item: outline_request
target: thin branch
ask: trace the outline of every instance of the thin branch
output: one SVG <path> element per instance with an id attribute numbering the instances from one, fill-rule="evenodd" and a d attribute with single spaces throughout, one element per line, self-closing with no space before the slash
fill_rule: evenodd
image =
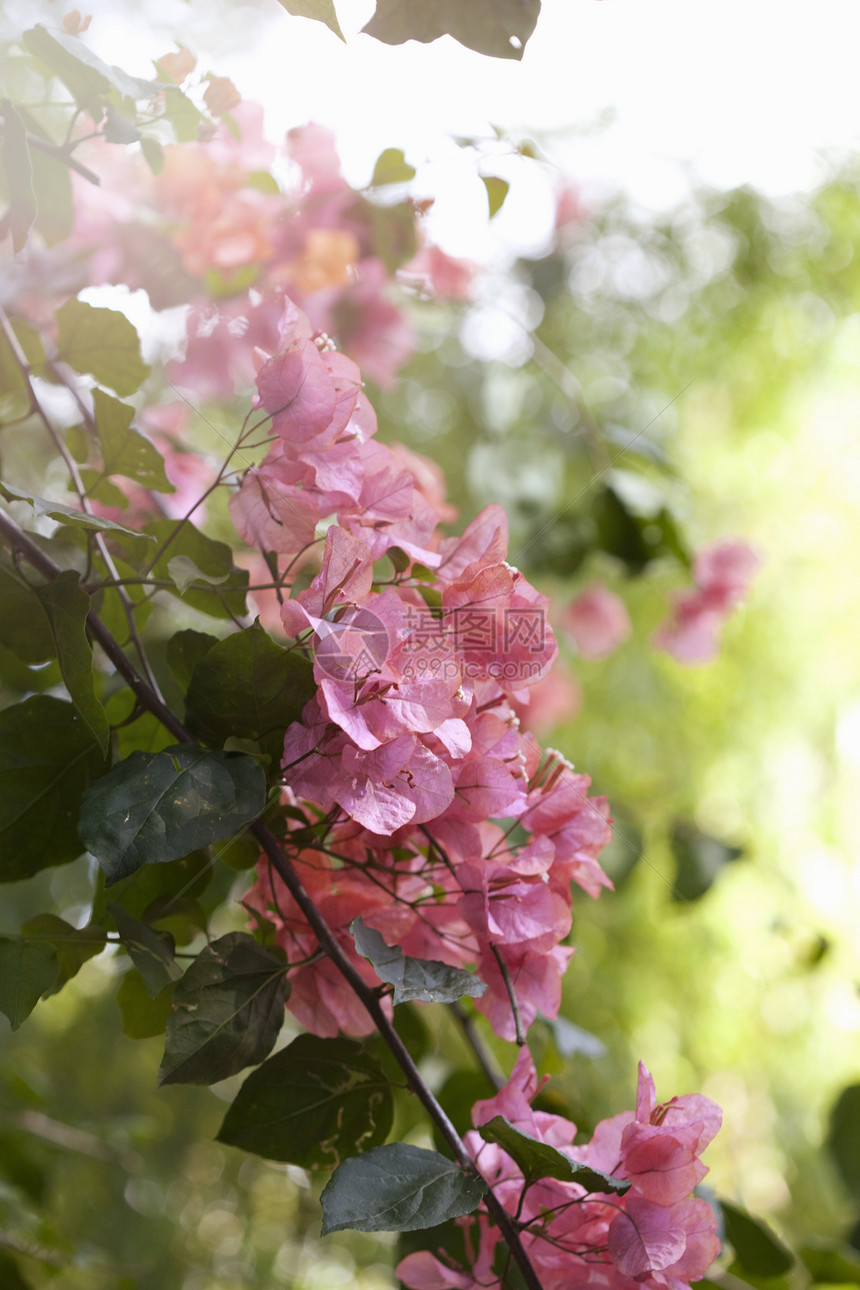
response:
<path id="1" fill-rule="evenodd" d="M 512 1008 L 515 1026 L 515 1034 L 516 1042 L 521 1048 L 526 1042 L 517 998 L 511 977 L 507 966 L 497 946 L 491 943 L 490 948 L 499 968 Z"/>
<path id="2" fill-rule="evenodd" d="M 50 156 L 54 157 L 69 168 L 75 171 L 94 185 L 100 186 L 100 177 L 74 157 L 65 145 L 57 145 L 28 132 L 27 137 L 27 142 L 30 147 L 34 147 Z"/>
<path id="3" fill-rule="evenodd" d="M 462 1005 L 457 1002 L 449 1004 L 449 1009 L 458 1022 L 482 1072 L 497 1091 L 501 1090 L 505 1081 L 492 1064 L 486 1049 L 476 1029 L 472 1018 Z"/>

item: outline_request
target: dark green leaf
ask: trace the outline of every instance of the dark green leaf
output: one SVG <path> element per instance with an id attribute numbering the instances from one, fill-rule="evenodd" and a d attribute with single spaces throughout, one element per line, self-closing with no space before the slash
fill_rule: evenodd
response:
<path id="1" fill-rule="evenodd" d="M 0 1251 L 0 1282 L 5 1290 L 32 1290 L 32 1283 L 25 1278 L 18 1265 L 11 1255 L 4 1251 Z"/>
<path id="2" fill-rule="evenodd" d="M 542 1178 L 551 1178 L 566 1182 L 576 1182 L 588 1192 L 622 1195 L 627 1192 L 632 1184 L 573 1160 L 559 1150 L 519 1130 L 504 1117 L 499 1114 L 477 1128 L 485 1141 L 498 1144 L 509 1154 L 523 1174 L 527 1186 Z"/>
<path id="3" fill-rule="evenodd" d="M 99 101 L 114 91 L 122 98 L 134 100 L 153 98 L 157 87 L 154 83 L 130 76 L 117 67 L 106 64 L 80 40 L 60 30 L 49 31 L 39 24 L 23 33 L 23 43 L 30 53 L 37 57 L 59 77 L 71 92 L 76 101 L 84 107 L 98 109 Z"/>
<path id="4" fill-rule="evenodd" d="M 167 642 L 166 653 L 167 662 L 183 689 L 187 689 L 196 666 L 218 641 L 218 637 L 190 629 L 186 629 L 178 632 Z"/>
<path id="5" fill-rule="evenodd" d="M 29 1015 L 43 994 L 53 986 L 59 973 L 59 963 L 57 953 L 53 945 L 24 937 L 16 938 L 0 937 L 0 1011 L 8 1017 L 13 1030 L 17 1029 Z"/>
<path id="6" fill-rule="evenodd" d="M 142 865 L 178 859 L 192 851 L 226 838 L 259 815 L 265 804 L 265 776 L 255 761 L 247 756 L 209 752 L 191 744 L 174 746 L 154 755 L 136 751 L 90 787 L 84 795 L 79 822 L 80 838 L 105 871 L 108 887 L 132 873 Z"/>
<path id="7" fill-rule="evenodd" d="M 502 207 L 509 191 L 510 185 L 508 181 L 498 176 L 480 176 L 487 192 L 490 219 L 494 217 Z"/>
<path id="8" fill-rule="evenodd" d="M 47 695 L 36 695 L 0 713 L 0 882 L 17 881 L 50 866 L 63 864 L 76 858 L 83 850 L 76 828 L 81 797 L 88 782 L 103 773 L 106 764 L 92 734 L 71 704 Z"/>
<path id="9" fill-rule="evenodd" d="M 231 736 L 256 740 L 273 757 L 276 768 L 282 760 L 284 731 L 291 722 L 300 720 L 302 709 L 316 691 L 311 662 L 297 650 L 286 650 L 274 642 L 257 621 L 254 625 L 230 636 L 212 646 L 201 659 L 194 670 L 186 697 L 186 722 L 192 732 L 207 743 L 220 746 Z"/>
<path id="10" fill-rule="evenodd" d="M 474 1211 L 486 1190 L 483 1180 L 467 1173 L 458 1165 L 436 1152 L 400 1143 L 375 1148 L 363 1155 L 346 1160 L 333 1174 L 321 1196 L 323 1212 L 322 1235 L 345 1229 L 364 1231 L 403 1231 L 427 1228 Z"/>
<path id="11" fill-rule="evenodd" d="M 860 1197 L 860 1084 L 853 1084 L 843 1090 L 831 1111 L 827 1144 L 845 1185 L 855 1197 Z"/>
<path id="12" fill-rule="evenodd" d="M 473 1069 L 453 1071 L 436 1095 L 438 1101 L 461 1137 L 473 1128 L 471 1114 L 475 1102 L 493 1097 L 498 1091 L 484 1072 Z M 438 1127 L 433 1125 L 434 1142 L 438 1149 L 444 1150 L 446 1145 Z M 399 1020 L 402 1009 L 397 1014 L 398 1033 L 400 1029 Z"/>
<path id="13" fill-rule="evenodd" d="M 526 43 L 534 30 L 540 10 L 540 0 L 451 0 L 436 0 L 432 3 L 417 3 L 413 0 L 377 0 L 376 12 L 362 30 L 388 44 L 400 44 L 411 38 L 426 43 L 448 33 L 466 46 L 481 53 L 496 57 L 520 59 Z"/>
<path id="14" fill-rule="evenodd" d="M 776 1277 L 788 1271 L 795 1262 L 792 1254 L 762 1221 L 755 1219 L 743 1209 L 720 1199 L 719 1205 L 722 1212 L 725 1234 L 734 1249 L 737 1265 L 745 1272 L 755 1276 Z"/>
<path id="15" fill-rule="evenodd" d="M 348 1153 L 369 1149 L 383 1142 L 391 1127 L 393 1112 L 391 1086 L 380 1065 L 356 1042 L 343 1038 L 322 1039 L 305 1033 L 269 1059 L 248 1077 L 226 1115 L 217 1139 L 268 1158 L 312 1169 L 338 1166 Z"/>
<path id="16" fill-rule="evenodd" d="M 135 393 L 151 370 L 140 358 L 139 336 L 133 324 L 119 311 L 92 306 L 77 299 L 71 299 L 61 306 L 56 315 L 58 326 L 58 358 L 79 372 L 90 374 L 122 396 Z"/>
<path id="17" fill-rule="evenodd" d="M 332 0 L 278 0 L 283 8 L 289 13 L 296 16 L 302 16 L 322 22 L 342 40 L 345 39 L 341 30 Z"/>
<path id="18" fill-rule="evenodd" d="M 33 174 L 26 129 L 12 103 L 6 98 L 0 101 L 0 115 L 3 119 L 3 138 L 0 144 L 0 154 L 6 174 L 10 195 L 10 205 L 7 218 L 12 238 L 13 250 L 15 254 L 24 247 L 37 213 L 37 205 L 33 182 Z"/>
<path id="19" fill-rule="evenodd" d="M 77 974 L 84 962 L 100 953 L 106 944 L 106 934 L 103 928 L 92 924 L 78 930 L 58 916 L 50 913 L 45 913 L 36 916 L 23 924 L 22 931 L 30 940 L 52 945 L 57 953 L 59 965 L 59 975 L 50 993 L 56 993 L 69 980 Z"/>
<path id="20" fill-rule="evenodd" d="M 150 996 L 154 999 L 168 985 L 182 977 L 182 970 L 175 958 L 172 937 L 155 929 L 133 917 L 122 907 L 112 903 L 107 908 L 113 919 L 119 932 L 123 946 L 139 973 Z"/>
<path id="21" fill-rule="evenodd" d="M 481 997 L 488 987 L 472 973 L 437 961 L 406 957 L 399 946 L 389 947 L 379 932 L 364 925 L 358 916 L 350 925 L 358 953 L 370 961 L 380 979 L 394 985 L 393 1004 L 410 1001 L 450 1003 L 464 996 Z"/>
<path id="22" fill-rule="evenodd" d="M 21 490 L 0 481 L 0 493 L 9 501 L 24 501 L 31 505 L 36 516 L 46 515 L 58 522 L 91 531 L 106 531 L 119 533 L 139 539 L 142 535 L 134 530 L 102 517 L 88 514 Z"/>
<path id="23" fill-rule="evenodd" d="M 106 713 L 95 692 L 91 647 L 86 632 L 86 622 L 90 606 L 89 597 L 80 587 L 78 574 L 68 569 L 35 591 L 49 624 L 64 682 L 76 708 L 95 738 L 103 754 L 107 755 L 110 733 Z"/>
<path id="24" fill-rule="evenodd" d="M 416 172 L 414 167 L 406 162 L 403 151 L 395 148 L 387 148 L 381 153 L 376 162 L 371 180 L 371 187 L 377 187 L 397 183 L 407 182 L 415 177 Z"/>
<path id="25" fill-rule="evenodd" d="M 284 1008 L 289 989 L 283 959 L 256 943 L 248 934 L 236 932 L 226 935 L 205 948 L 177 984 L 166 1032 L 165 1051 L 159 1074 L 159 1083 L 214 1083 L 264 1059 L 272 1049 L 283 1022 Z"/>
<path id="26" fill-rule="evenodd" d="M 672 885 L 672 895 L 674 900 L 694 901 L 702 897 L 710 888 L 724 867 L 737 859 L 743 854 L 743 850 L 704 833 L 690 825 L 680 823 L 675 826 L 670 839 L 676 867 Z"/>
<path id="27" fill-rule="evenodd" d="M 181 901 L 194 900 L 205 890 L 210 881 L 212 866 L 204 854 L 195 852 L 174 861 L 157 865 L 146 865 L 111 888 L 112 902 L 119 904 L 135 917 L 150 923 L 177 905 Z M 109 912 L 104 877 L 100 870 L 94 897 L 93 919 L 108 926 L 116 926 Z"/>
<path id="28" fill-rule="evenodd" d="M 121 1011 L 123 1032 L 129 1037 L 135 1039 L 146 1039 L 164 1033 L 171 1010 L 174 986 L 169 984 L 153 999 L 150 995 L 139 973 L 134 967 L 122 977 L 116 997 Z"/>
<path id="29" fill-rule="evenodd" d="M 198 576 L 214 585 L 202 587 L 189 585 L 185 591 L 177 589 L 176 593 L 188 605 L 212 616 L 221 618 L 240 617 L 246 612 L 245 591 L 249 580 L 248 571 L 234 566 L 232 548 L 225 543 L 209 538 L 188 521 L 180 525 L 174 520 L 158 520 L 145 526 L 144 534 L 155 539 L 159 551 L 163 550 L 151 571 L 154 578 L 174 582 L 172 568 L 181 574 L 188 573 L 192 564 L 200 572 Z M 150 550 L 144 549 L 141 554 L 142 562 L 150 558 Z M 172 562 L 183 556 L 185 563 L 177 567 Z"/>
<path id="30" fill-rule="evenodd" d="M 30 586 L 8 569 L 0 565 L 0 644 L 11 650 L 24 662 L 30 664 L 41 663 L 53 657 L 55 653 L 54 638 L 36 593 Z"/>
<path id="31" fill-rule="evenodd" d="M 109 476 L 118 475 L 134 480 L 145 488 L 166 493 L 174 492 L 175 488 L 166 475 L 162 456 L 147 438 L 130 427 L 136 410 L 97 388 L 92 395 L 98 433 L 102 448 L 104 474 Z"/>
<path id="32" fill-rule="evenodd" d="M 605 487 L 597 496 L 592 508 L 592 515 L 597 527 L 597 542 L 600 548 L 624 563 L 631 574 L 640 574 L 657 553 L 645 540 L 642 532 L 644 524 L 633 515 L 617 492 L 610 487 Z"/>

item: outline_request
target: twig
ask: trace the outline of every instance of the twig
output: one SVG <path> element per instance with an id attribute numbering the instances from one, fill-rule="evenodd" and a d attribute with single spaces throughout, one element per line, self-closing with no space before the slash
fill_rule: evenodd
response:
<path id="1" fill-rule="evenodd" d="M 504 1080 L 491 1064 L 488 1054 L 475 1028 L 472 1018 L 459 1003 L 454 1002 L 449 1005 L 449 1009 L 456 1019 L 460 1026 L 482 1072 L 498 1092 L 504 1085 Z"/>

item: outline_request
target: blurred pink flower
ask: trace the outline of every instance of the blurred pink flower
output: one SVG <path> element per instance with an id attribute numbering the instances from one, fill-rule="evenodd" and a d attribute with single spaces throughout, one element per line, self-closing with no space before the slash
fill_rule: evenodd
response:
<path id="1" fill-rule="evenodd" d="M 561 619 L 563 627 L 583 657 L 593 660 L 607 658 L 630 634 L 632 629 L 630 619 L 624 602 L 616 595 L 598 583 L 594 583 L 571 602 L 562 613 Z"/>
<path id="2" fill-rule="evenodd" d="M 714 661 L 719 651 L 719 631 L 729 614 L 743 598 L 760 561 L 753 549 L 742 541 L 728 541 L 703 547 L 696 555 L 693 564 L 693 577 L 697 589 L 677 595 L 670 615 L 659 628 L 653 639 L 653 644 L 668 653 L 679 662 L 690 665 Z"/>

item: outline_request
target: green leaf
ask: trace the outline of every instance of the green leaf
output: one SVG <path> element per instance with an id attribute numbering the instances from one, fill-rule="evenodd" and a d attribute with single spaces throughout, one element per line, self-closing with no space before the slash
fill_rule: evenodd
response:
<path id="1" fill-rule="evenodd" d="M 184 93 L 178 87 L 161 84 L 160 88 L 164 98 L 164 116 L 172 127 L 178 142 L 188 142 L 197 140 L 200 135 L 201 127 L 207 124 L 207 119 Z"/>
<path id="2" fill-rule="evenodd" d="M 276 643 L 256 621 L 254 625 L 212 645 L 195 667 L 186 697 L 186 722 L 192 733 L 209 744 L 220 746 L 231 736 L 256 740 L 272 757 L 276 768 L 282 760 L 284 731 L 292 722 L 300 720 L 303 707 L 316 691 L 312 663 L 297 650 L 286 650 Z"/>
<path id="3" fill-rule="evenodd" d="M 498 1144 L 509 1154 L 523 1174 L 527 1186 L 542 1178 L 551 1178 L 566 1182 L 574 1182 L 585 1188 L 588 1193 L 623 1195 L 630 1189 L 632 1182 L 617 1178 L 571 1159 L 561 1151 L 519 1130 L 504 1117 L 499 1114 L 477 1128 L 485 1141 Z"/>
<path id="4" fill-rule="evenodd" d="M 144 135 L 140 139 L 142 154 L 153 175 L 159 175 L 163 169 L 165 162 L 164 150 L 160 143 L 154 138 Z"/>
<path id="5" fill-rule="evenodd" d="M 341 39 L 345 41 L 336 13 L 333 0 L 278 0 L 282 7 L 291 15 L 307 17 L 323 23 Z"/>
<path id="6" fill-rule="evenodd" d="M 110 476 L 117 475 L 134 480 L 145 488 L 164 493 L 173 493 L 175 488 L 166 475 L 163 458 L 147 438 L 131 428 L 131 422 L 135 414 L 135 409 L 109 395 L 100 388 L 92 393 L 97 429 L 103 456 L 103 474 Z"/>
<path id="7" fill-rule="evenodd" d="M 305 1033 L 270 1058 L 247 1078 L 225 1117 L 216 1139 L 273 1160 L 291 1163 L 311 1169 L 336 1167 L 347 1155 L 382 1144 L 390 1130 L 393 1116 L 393 1102 L 390 1084 L 381 1066 L 356 1042 L 343 1038 L 324 1039 Z"/>
<path id="8" fill-rule="evenodd" d="M 52 945 L 56 951 L 59 964 L 59 975 L 50 993 L 56 993 L 69 980 L 77 974 L 84 962 L 102 952 L 106 943 L 106 934 L 103 928 L 93 924 L 78 930 L 58 916 L 50 913 L 45 913 L 36 916 L 23 924 L 22 931 L 31 940 Z"/>
<path id="9" fill-rule="evenodd" d="M 0 333 L 0 430 L 5 423 L 25 418 L 31 411 L 31 398 L 29 386 L 5 333 Z"/>
<path id="10" fill-rule="evenodd" d="M 772 1277 L 780 1276 L 791 1268 L 795 1261 L 792 1254 L 762 1221 L 755 1219 L 743 1209 L 720 1199 L 719 1204 L 723 1217 L 725 1236 L 734 1249 L 737 1264 L 743 1271 L 755 1276 Z"/>
<path id="11" fill-rule="evenodd" d="M 54 985 L 59 972 L 59 960 L 54 946 L 38 941 L 31 941 L 24 937 L 16 938 L 0 937 L 0 1009 L 8 1018 L 13 1030 L 17 1029 L 30 1014 L 42 995 Z"/>
<path id="12" fill-rule="evenodd" d="M 836 1285 L 860 1285 L 860 1254 L 846 1245 L 839 1246 L 829 1245 L 807 1245 L 800 1248 L 799 1255 L 815 1282 Z"/>
<path id="13" fill-rule="evenodd" d="M 185 629 L 174 634 L 167 643 L 166 652 L 167 662 L 183 689 L 187 689 L 196 666 L 220 639 L 208 633 L 204 633 L 189 629 Z"/>
<path id="14" fill-rule="evenodd" d="M 24 247 L 37 213 L 37 205 L 33 182 L 33 173 L 26 129 L 12 103 L 6 98 L 0 101 L 0 115 L 3 119 L 4 127 L 0 154 L 6 174 L 10 196 L 10 207 L 7 215 L 8 227 L 12 237 L 13 250 L 16 254 Z"/>
<path id="15" fill-rule="evenodd" d="M 461 43 L 481 53 L 495 57 L 521 59 L 525 45 L 534 30 L 540 10 L 540 0 L 436 0 L 432 3 L 417 3 L 413 0 L 377 0 L 376 12 L 362 30 L 387 44 L 400 44 L 411 38 L 426 43 L 448 33 Z"/>
<path id="16" fill-rule="evenodd" d="M 174 986 L 167 986 L 153 999 L 150 995 L 139 973 L 135 968 L 131 968 L 121 979 L 116 998 L 121 1011 L 123 1032 L 129 1037 L 135 1039 L 145 1039 L 164 1033 L 171 1010 Z"/>
<path id="17" fill-rule="evenodd" d="M 363 210 L 373 227 L 374 250 L 392 275 L 415 255 L 417 247 L 414 209 L 405 203 L 401 202 L 394 205 L 379 206 L 367 203 L 363 203 Z M 345 319 L 346 323 L 354 325 L 354 319 L 350 320 L 348 310 Z"/>
<path id="18" fill-rule="evenodd" d="M 98 109 L 99 102 L 114 91 L 122 98 L 134 100 L 153 98 L 158 87 L 155 83 L 130 76 L 119 68 L 105 63 L 80 40 L 60 30 L 49 31 L 40 24 L 23 33 L 23 45 L 55 73 L 71 92 L 76 101 L 84 107 Z"/>
<path id="19" fill-rule="evenodd" d="M 358 1157 L 347 1159 L 333 1174 L 321 1196 L 323 1212 L 322 1235 L 346 1229 L 362 1231 L 406 1231 L 433 1227 L 449 1219 L 471 1213 L 478 1205 L 486 1189 L 483 1180 L 465 1172 L 461 1167 L 439 1153 L 401 1143 L 379 1146 Z"/>
<path id="20" fill-rule="evenodd" d="M 122 396 L 135 393 L 151 370 L 140 358 L 139 337 L 133 324 L 119 311 L 93 306 L 77 299 L 71 299 L 61 306 L 56 315 L 58 326 L 58 359 L 70 365 L 75 371 L 90 374 Z"/>
<path id="21" fill-rule="evenodd" d="M 498 1091 L 489 1078 L 483 1071 L 473 1069 L 453 1070 L 436 1094 L 437 1099 L 461 1137 L 472 1129 L 471 1111 L 477 1101 L 492 1098 Z M 444 1151 L 446 1144 L 437 1125 L 433 1125 L 433 1142 L 439 1150 Z M 396 1022 L 399 1034 L 402 1009 L 397 1013 Z M 411 1054 L 412 1046 L 406 1041 Z"/>
<path id="22" fill-rule="evenodd" d="M 508 181 L 498 176 L 480 176 L 487 192 L 490 219 L 495 216 L 502 207 L 509 191 L 510 185 Z"/>
<path id="23" fill-rule="evenodd" d="M 108 887 L 145 864 L 174 860 L 227 837 L 258 816 L 265 806 L 265 776 L 251 757 L 202 750 L 194 744 L 175 745 L 157 754 L 133 753 L 85 791 L 78 825 L 81 839 L 103 868 Z"/>
<path id="24" fill-rule="evenodd" d="M 49 623 L 63 679 L 73 703 L 95 738 L 103 754 L 107 755 L 110 732 L 107 716 L 95 690 L 91 647 L 86 632 L 86 622 L 90 606 L 89 596 L 80 588 L 79 575 L 68 569 L 35 591 Z"/>
<path id="25" fill-rule="evenodd" d="M 9 882 L 25 878 L 47 867 L 66 863 L 80 856 L 83 848 L 76 829 L 80 800 L 88 782 L 103 773 L 106 763 L 92 734 L 71 704 L 48 695 L 37 695 L 0 712 L 0 881 Z"/>
<path id="26" fill-rule="evenodd" d="M 139 973 L 150 996 L 154 999 L 168 985 L 182 977 L 182 969 L 175 960 L 173 940 L 168 934 L 162 933 L 135 918 L 121 906 L 112 903 L 106 906 L 118 929 L 123 946 Z"/>
<path id="27" fill-rule="evenodd" d="M 407 182 L 415 177 L 416 172 L 414 167 L 406 162 L 403 151 L 396 148 L 386 148 L 377 159 L 371 180 L 371 187 L 377 187 L 392 184 Z"/>
<path id="28" fill-rule="evenodd" d="M 140 142 L 140 134 L 134 123 L 126 116 L 109 103 L 105 110 L 103 133 L 105 140 L 110 143 L 121 144 L 125 145 Z"/>
<path id="29" fill-rule="evenodd" d="M 0 565 L 0 644 L 11 650 L 25 663 L 34 664 L 46 661 L 54 656 L 55 648 L 53 635 L 35 591 L 26 583 L 8 569 Z"/>
<path id="30" fill-rule="evenodd" d="M 66 240 L 73 232 L 75 215 L 73 205 L 70 172 L 67 166 L 59 159 L 31 144 L 31 158 L 34 188 L 37 206 L 35 227 L 50 247 Z"/>
<path id="31" fill-rule="evenodd" d="M 145 526 L 143 533 L 156 540 L 159 556 L 151 570 L 153 578 L 172 582 L 171 563 L 178 557 L 183 556 L 200 571 L 200 576 L 215 585 L 203 587 L 191 586 L 184 591 L 177 589 L 175 593 L 187 604 L 211 616 L 221 618 L 240 617 L 246 612 L 245 591 L 249 581 L 248 571 L 234 566 L 232 548 L 225 543 L 209 538 L 188 522 L 180 523 L 166 519 L 153 522 Z M 229 581 L 228 589 L 222 590 L 220 584 Z M 150 552 L 143 552 L 142 560 L 146 559 Z"/>
<path id="32" fill-rule="evenodd" d="M 126 911 L 135 917 L 150 923 L 179 906 L 180 902 L 196 899 L 209 885 L 213 867 L 204 853 L 194 852 L 177 860 L 157 865 L 146 865 L 112 887 L 111 894 L 114 903 L 121 904 Z M 111 927 L 116 926 L 108 907 L 104 874 L 99 870 L 93 906 L 93 920 Z"/>
<path id="33" fill-rule="evenodd" d="M 481 997 L 488 987 L 473 974 L 438 961 L 407 957 L 399 946 L 389 947 L 379 932 L 364 925 L 361 917 L 356 917 L 350 925 L 358 953 L 370 961 L 380 979 L 394 985 L 393 1004 L 410 1001 L 450 1003 L 464 996 Z"/>
<path id="34" fill-rule="evenodd" d="M 139 539 L 150 540 L 137 531 L 96 515 L 91 515 L 19 489 L 0 481 L 0 493 L 9 501 L 23 501 L 31 505 L 36 517 L 45 515 L 57 522 L 95 532 L 102 531 L 115 532 Z"/>
<path id="35" fill-rule="evenodd" d="M 830 1116 L 827 1145 L 845 1185 L 855 1197 L 860 1197 L 860 1084 L 853 1084 L 843 1090 L 833 1107 Z"/>
<path id="36" fill-rule="evenodd" d="M 165 1050 L 159 1074 L 159 1083 L 214 1083 L 264 1059 L 271 1050 L 282 1025 L 289 988 L 284 960 L 258 944 L 246 933 L 234 932 L 218 939 L 204 949 L 177 984 L 166 1032 Z"/>
<path id="37" fill-rule="evenodd" d="M 672 883 L 672 896 L 674 900 L 694 901 L 702 897 L 711 887 L 724 867 L 744 854 L 742 848 L 729 845 L 684 823 L 677 823 L 669 839 L 676 864 L 675 874 Z"/>
<path id="38" fill-rule="evenodd" d="M 617 492 L 610 487 L 606 487 L 597 494 L 592 507 L 592 514 L 597 530 L 597 543 L 600 548 L 624 563 L 631 575 L 640 574 L 657 553 L 644 539 L 642 531 L 646 524 L 633 515 Z"/>
<path id="39" fill-rule="evenodd" d="M 220 585 L 228 579 L 229 573 L 216 576 L 208 575 L 196 565 L 192 559 L 184 555 L 178 555 L 167 560 L 167 570 L 180 595 L 184 595 L 188 588 L 196 582 L 204 582 L 213 585 Z"/>

